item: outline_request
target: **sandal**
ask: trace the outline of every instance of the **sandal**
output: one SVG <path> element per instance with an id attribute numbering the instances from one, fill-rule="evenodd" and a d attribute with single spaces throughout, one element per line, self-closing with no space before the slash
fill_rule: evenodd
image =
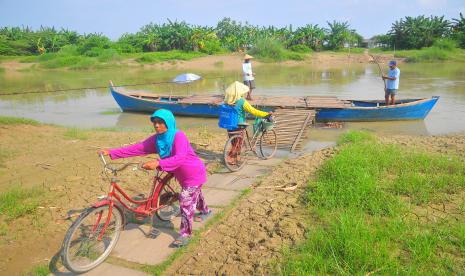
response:
<path id="1" fill-rule="evenodd" d="M 195 222 L 202 222 L 206 220 L 212 213 L 212 210 L 208 210 L 210 211 L 206 214 L 202 214 L 202 213 L 195 216 L 194 219 Z"/>
<path id="2" fill-rule="evenodd" d="M 181 236 L 172 242 L 170 247 L 179 248 L 180 248 L 188 244 L 190 240 L 190 237 L 183 237 Z"/>

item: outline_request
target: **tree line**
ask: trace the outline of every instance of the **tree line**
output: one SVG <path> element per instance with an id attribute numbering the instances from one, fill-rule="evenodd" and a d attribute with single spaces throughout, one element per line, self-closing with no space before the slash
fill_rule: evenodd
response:
<path id="1" fill-rule="evenodd" d="M 33 55 L 58 52 L 72 44 L 73 51 L 86 56 L 97 56 L 102 49 L 111 49 L 119 53 L 129 53 L 152 52 L 176 50 L 201 52 L 211 54 L 229 51 L 248 50 L 265 41 L 272 41 L 281 45 L 286 49 L 298 52 L 304 52 L 326 50 L 338 50 L 349 47 L 366 47 L 363 37 L 350 27 L 349 23 L 336 21 L 328 22 L 326 27 L 321 27 L 315 24 L 309 24 L 294 29 L 292 25 L 280 28 L 272 26 L 263 27 L 240 22 L 224 17 L 215 27 L 192 25 L 185 22 L 169 21 L 162 24 L 151 23 L 144 26 L 136 33 L 124 33 L 117 41 L 112 41 L 107 37 L 100 33 L 82 34 L 65 29 L 58 30 L 53 27 L 41 27 L 35 31 L 28 27 L 0 27 L 0 55 Z M 449 39 L 461 47 L 465 49 L 465 19 L 460 12 L 460 18 L 448 20 L 441 16 L 429 16 L 405 17 L 393 23 L 390 31 L 385 34 L 373 37 L 372 40 L 380 47 L 402 49 L 417 49 L 431 46 L 437 39 Z"/>

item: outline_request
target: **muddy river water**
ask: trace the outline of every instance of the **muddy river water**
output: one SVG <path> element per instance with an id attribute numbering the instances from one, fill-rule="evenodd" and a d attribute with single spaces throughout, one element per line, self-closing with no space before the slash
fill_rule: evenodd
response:
<path id="1" fill-rule="evenodd" d="M 0 115 L 31 118 L 45 123 L 84 128 L 106 128 L 139 129 L 149 127 L 147 114 L 122 113 L 106 88 L 93 89 L 92 87 L 105 87 L 111 79 L 116 85 L 148 83 L 164 81 L 168 81 L 185 71 L 152 69 L 130 69 L 118 68 L 89 71 L 77 71 L 61 70 L 45 71 L 28 69 L 21 71 L 4 71 L 0 73 L 0 92 L 16 92 L 54 90 L 84 87 L 89 88 L 63 92 L 30 94 L 10 96 L 0 96 Z M 419 98 L 437 95 L 441 98 L 425 120 L 417 121 L 375 122 L 346 123 L 342 129 L 331 129 L 317 128 L 311 130 L 309 147 L 322 145 L 335 140 L 338 134 L 348 129 L 363 129 L 380 133 L 423 135 L 449 134 L 465 131 L 465 65 L 452 63 L 432 64 L 404 64 L 399 65 L 401 72 L 399 98 Z M 255 69 L 257 88 L 253 93 L 264 95 L 288 95 L 292 96 L 315 95 L 332 95 L 344 99 L 384 99 L 383 84 L 376 66 L 354 64 L 328 69 L 305 66 L 294 67 L 275 65 L 263 65 Z M 187 86 L 170 84 L 146 85 L 127 87 L 127 89 L 148 90 L 156 93 L 180 95 L 210 93 L 215 94 L 222 93 L 225 86 L 235 80 L 241 80 L 240 71 L 227 71 L 219 69 L 212 71 L 196 71 L 203 79 Z M 211 129 L 216 129 L 216 120 L 212 119 L 180 117 L 178 123 L 180 128 L 204 125 Z"/>

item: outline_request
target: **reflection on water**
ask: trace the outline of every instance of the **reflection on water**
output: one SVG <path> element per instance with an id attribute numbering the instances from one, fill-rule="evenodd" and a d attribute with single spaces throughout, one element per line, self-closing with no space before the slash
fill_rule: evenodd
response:
<path id="1" fill-rule="evenodd" d="M 442 97 L 424 121 L 349 123 L 345 124 L 343 129 L 311 129 L 311 140 L 316 144 L 335 140 L 336 136 L 348 129 L 363 129 L 379 133 L 385 133 L 421 135 L 444 134 L 465 131 L 465 104 L 465 69 L 463 64 L 446 63 L 442 64 L 401 64 L 400 98 L 419 98 L 437 95 Z M 88 128 L 97 127 L 113 127 L 129 129 L 143 129 L 149 127 L 146 114 L 115 112 L 118 107 L 106 88 L 80 90 L 60 93 L 32 94 L 17 96 L 0 97 L 0 115 L 26 117 L 47 123 Z M 384 99 L 383 83 L 378 74 L 378 69 L 373 65 L 357 65 L 333 69 L 325 69 L 306 66 L 291 67 L 276 65 L 263 65 L 255 69 L 257 88 L 253 93 L 264 95 L 288 95 L 292 96 L 311 95 L 331 95 L 346 99 Z M 168 81 L 183 72 L 177 70 L 141 69 L 122 68 L 88 71 L 56 70 L 52 71 L 30 70 L 13 74 L 0 74 L 0 91 L 21 91 L 66 89 L 80 87 L 105 87 L 110 79 L 117 85 Z M 173 94 L 180 95 L 210 93 L 214 94 L 221 93 L 228 84 L 235 80 L 241 80 L 240 68 L 236 71 L 221 71 L 195 72 L 204 78 L 188 86 L 168 84 L 148 85 L 126 88 L 151 91 L 162 94 Z M 179 129 L 202 125 L 216 130 L 216 119 L 179 117 L 178 121 Z"/>

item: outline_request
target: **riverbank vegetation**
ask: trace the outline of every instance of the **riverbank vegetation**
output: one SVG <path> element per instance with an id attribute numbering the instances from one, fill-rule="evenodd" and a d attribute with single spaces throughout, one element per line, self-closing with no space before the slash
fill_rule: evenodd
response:
<path id="1" fill-rule="evenodd" d="M 465 260 L 465 203 L 462 198 L 465 193 L 465 164 L 458 157 L 422 152 L 415 149 L 381 143 L 369 134 L 361 132 L 351 132 L 342 138 L 339 147 L 339 153 L 320 169 L 317 180 L 309 183 L 306 199 L 312 220 L 306 240 L 298 248 L 288 250 L 285 259 L 278 267 L 281 273 L 287 275 L 332 274 L 463 274 L 465 270 L 463 264 Z"/>
<path id="2" fill-rule="evenodd" d="M 406 56 L 413 61 L 444 60 L 451 56 L 433 47 L 437 41 L 446 39 L 453 42 L 455 46 L 465 48 L 465 19 L 461 13 L 458 19 L 447 20 L 442 16 L 429 16 L 405 17 L 393 23 L 390 32 L 366 40 L 351 27 L 348 22 L 328 21 L 326 27 L 310 24 L 295 28 L 291 25 L 284 27 L 266 26 L 256 26 L 226 18 L 219 21 L 215 27 L 191 25 L 185 22 L 169 21 L 162 24 L 151 23 L 144 26 L 136 33 L 125 33 L 114 42 L 100 33 L 82 34 L 66 29 L 57 30 L 53 27 L 41 27 L 38 31 L 27 27 L 0 27 L 0 56 L 30 56 L 20 60 L 24 62 L 38 62 L 42 68 L 70 67 L 76 69 L 94 68 L 117 65 L 123 59 L 133 59 L 141 64 L 177 60 L 188 60 L 199 56 L 231 52 L 248 52 L 265 61 L 302 60 L 311 52 L 324 50 L 350 52 L 352 48 L 360 49 L 373 46 L 386 50 L 417 50 L 410 53 L 400 53 L 400 56 Z"/>

